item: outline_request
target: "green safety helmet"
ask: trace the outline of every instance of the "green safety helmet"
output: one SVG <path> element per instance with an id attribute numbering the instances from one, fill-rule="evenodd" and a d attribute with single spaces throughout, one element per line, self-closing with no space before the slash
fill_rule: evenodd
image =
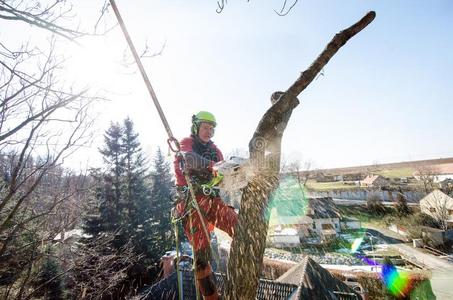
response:
<path id="1" fill-rule="evenodd" d="M 211 123 L 215 128 L 216 124 L 216 120 L 215 117 L 212 113 L 205 111 L 201 111 L 197 113 L 198 114 L 192 116 L 192 126 L 191 130 L 192 134 L 196 135 L 198 134 L 199 126 L 202 122 Z"/>

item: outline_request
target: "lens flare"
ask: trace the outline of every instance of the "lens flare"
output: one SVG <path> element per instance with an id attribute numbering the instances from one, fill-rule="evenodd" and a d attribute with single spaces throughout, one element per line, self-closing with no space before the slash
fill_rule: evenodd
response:
<path id="1" fill-rule="evenodd" d="M 382 270 L 381 275 L 384 283 L 386 287 L 391 294 L 395 296 L 402 296 L 406 295 L 410 292 L 411 288 L 411 281 L 407 272 L 399 272 L 396 267 L 390 264 L 386 264 L 382 266 Z"/>
<path id="2" fill-rule="evenodd" d="M 278 188 L 272 195 L 269 203 L 267 216 L 269 221 L 269 226 L 299 224 L 300 222 L 305 216 L 307 212 L 307 206 L 308 200 L 306 199 L 303 187 L 298 181 L 298 180 L 292 177 L 288 177 L 282 180 L 281 180 Z"/>
<path id="3" fill-rule="evenodd" d="M 364 256 L 356 255 L 356 256 L 369 265 L 380 266 L 381 270 L 380 276 L 387 290 L 394 296 L 399 297 L 403 297 L 408 295 L 412 289 L 413 283 L 410 277 L 408 272 L 402 271 L 398 271 L 393 264 L 380 264 L 377 262 Z"/>
<path id="4" fill-rule="evenodd" d="M 360 238 L 356 238 L 351 245 L 351 253 L 356 253 L 364 239 L 363 237 L 358 237 Z"/>

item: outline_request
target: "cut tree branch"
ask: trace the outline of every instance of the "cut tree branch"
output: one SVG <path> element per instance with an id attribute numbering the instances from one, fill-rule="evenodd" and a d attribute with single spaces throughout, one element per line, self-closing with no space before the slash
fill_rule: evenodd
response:
<path id="1" fill-rule="evenodd" d="M 267 212 L 267 205 L 271 194 L 278 185 L 278 179 L 281 155 L 281 140 L 293 110 L 299 103 L 297 96 L 313 81 L 315 77 L 344 44 L 374 20 L 376 12 L 372 11 L 365 15 L 362 19 L 350 27 L 336 34 L 323 51 L 311 65 L 289 88 L 285 93 L 279 92 L 273 94 L 271 99 L 272 105 L 263 116 L 249 144 L 250 158 L 251 164 L 256 174 L 243 191 L 238 224 L 236 227 L 231 246 L 230 257 L 228 264 L 226 299 L 255 299 L 257 290 L 265 247 L 268 225 Z"/>

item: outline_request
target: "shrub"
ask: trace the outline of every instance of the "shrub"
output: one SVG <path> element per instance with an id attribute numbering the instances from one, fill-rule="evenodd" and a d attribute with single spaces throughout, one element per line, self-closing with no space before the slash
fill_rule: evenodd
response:
<path id="1" fill-rule="evenodd" d="M 372 213 L 376 215 L 383 215 L 386 213 L 386 209 L 383 204 L 382 201 L 381 197 L 377 194 L 369 194 L 368 198 L 367 199 L 367 209 Z"/>

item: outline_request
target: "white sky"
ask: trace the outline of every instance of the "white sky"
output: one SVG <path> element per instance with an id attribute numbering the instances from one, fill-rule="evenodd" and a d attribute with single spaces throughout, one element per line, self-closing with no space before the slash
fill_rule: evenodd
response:
<path id="1" fill-rule="evenodd" d="M 283 140 L 284 158 L 314 161 L 314 167 L 323 168 L 453 156 L 453 140 L 451 136 L 453 106 L 451 81 L 453 69 L 452 2 L 448 1 L 300 1 L 287 17 L 278 17 L 274 12 L 283 1 L 229 1 L 222 14 L 215 13 L 216 1 L 174 1 L 116 0 L 137 48 L 142 50 L 147 40 L 152 52 L 158 51 L 165 42 L 165 48 L 161 56 L 144 60 L 146 69 L 176 137 L 181 138 L 189 134 L 191 115 L 201 109 L 215 113 L 219 123 L 214 140 L 225 154 L 239 148 L 245 150 L 259 120 L 270 104 L 269 99 L 272 92 L 286 89 L 322 50 L 335 33 L 351 25 L 372 9 L 377 13 L 376 20 L 341 49 L 324 69 L 324 73 L 300 95 L 301 105 L 294 111 Z M 105 91 L 111 101 L 98 106 L 93 113 L 100 113 L 96 123 L 97 138 L 91 148 L 84 148 L 67 161 L 73 167 L 97 164 L 101 161 L 97 149 L 102 143 L 102 135 L 111 120 L 120 122 L 129 115 L 134 122 L 144 149 L 151 155 L 158 145 L 167 151 L 165 132 L 140 76 L 133 68 L 125 68 L 120 63 L 127 45 L 117 27 L 105 37 L 80 39 L 81 47 L 61 40 L 59 49 L 69 58 L 67 79 L 75 79 L 79 85 L 87 84 Z M 11 22 L 0 21 L 0 39 L 14 44 L 29 38 L 43 44 L 43 33 Z M 77 0 L 74 7 L 82 24 L 93 24 L 103 1 Z M 115 18 L 111 13 L 107 17 L 111 24 Z"/>

